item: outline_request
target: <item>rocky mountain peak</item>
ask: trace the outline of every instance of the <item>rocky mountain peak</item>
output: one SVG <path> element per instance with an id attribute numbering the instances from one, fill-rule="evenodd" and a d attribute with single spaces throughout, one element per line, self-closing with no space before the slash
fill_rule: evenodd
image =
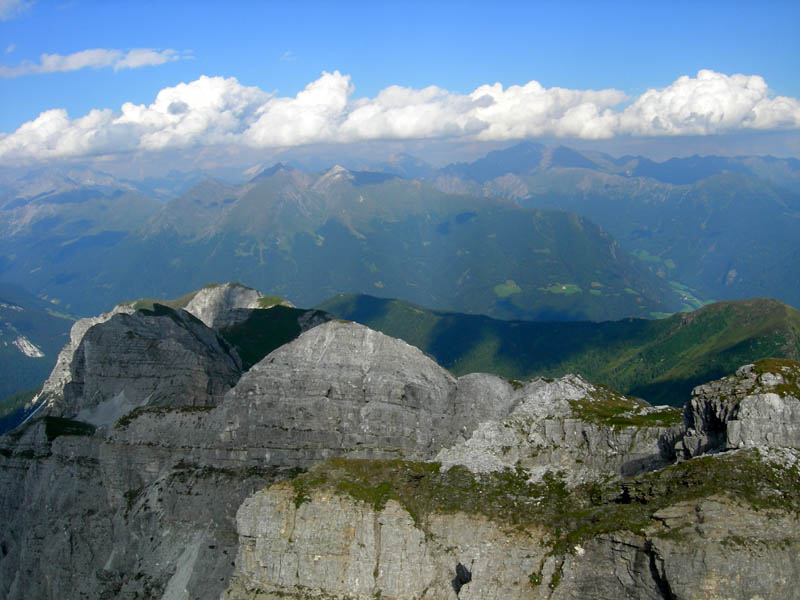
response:
<path id="1" fill-rule="evenodd" d="M 310 457 L 324 458 L 329 455 L 430 457 L 438 446 L 452 437 L 456 380 L 417 348 L 352 322 L 330 321 L 305 332 L 296 340 L 277 349 L 249 370 L 228 395 L 221 409 L 225 414 L 223 421 L 233 423 L 228 434 L 235 445 L 264 444 L 253 436 L 268 436 L 272 460 L 305 467 Z"/>
<path id="2" fill-rule="evenodd" d="M 382 371 L 393 374 L 396 378 L 412 376 L 434 379 L 436 375 L 445 375 L 446 380 L 455 381 L 452 377 L 445 374 L 439 365 L 416 348 L 399 339 L 391 337 L 354 322 L 334 320 L 312 329 L 293 342 L 277 350 L 253 369 L 275 368 L 281 364 L 289 366 L 294 370 L 302 370 L 307 367 L 324 368 L 333 368 L 362 375 L 375 374 Z"/>
<path id="3" fill-rule="evenodd" d="M 158 305 L 152 310 L 131 311 L 130 307 L 121 306 L 103 316 L 104 320 L 90 321 L 72 327 L 75 337 L 62 353 L 57 366 L 42 393 L 46 402 L 42 415 L 73 418 L 96 425 L 110 425 L 127 412 L 141 406 L 213 406 L 221 400 L 224 393 L 234 385 L 241 374 L 241 361 L 230 345 L 188 312 Z"/>
<path id="4" fill-rule="evenodd" d="M 217 329 L 235 324 L 238 313 L 233 313 L 234 309 L 265 309 L 276 305 L 293 306 L 289 301 L 276 297 L 266 297 L 258 291 L 237 283 L 227 283 L 220 285 L 212 284 L 200 289 L 186 306 L 185 310 L 201 320 L 206 326 Z"/>
<path id="5" fill-rule="evenodd" d="M 678 452 L 686 456 L 694 456 L 708 452 L 751 447 L 800 449 L 800 363 L 785 359 L 767 359 L 739 367 L 735 374 L 697 387 L 693 390 L 691 399 L 684 408 L 684 419 L 687 429 L 685 437 L 679 442 Z"/>
<path id="6" fill-rule="evenodd" d="M 481 421 L 465 439 L 440 451 L 437 456 L 444 468 L 461 465 L 476 473 L 501 472 L 508 469 L 523 469 L 532 481 L 539 481 L 549 473 L 561 471 L 568 485 L 575 485 L 601 477 L 628 476 L 665 466 L 672 458 L 661 449 L 661 439 L 680 418 L 679 410 L 668 407 L 652 407 L 641 401 L 623 396 L 606 388 L 593 385 L 576 374 L 554 379 L 538 378 L 524 384 L 517 381 L 505 388 L 495 388 L 499 398 L 484 398 L 488 403 L 506 407 L 505 413 Z"/>
<path id="7" fill-rule="evenodd" d="M 354 177 L 349 170 L 337 164 L 332 167 L 327 171 L 316 181 L 312 187 L 313 191 L 321 192 L 327 190 L 332 185 L 338 182 L 347 181 L 351 181 Z"/>
<path id="8" fill-rule="evenodd" d="M 134 312 L 133 306 L 124 304 L 116 305 L 112 310 L 95 317 L 82 318 L 75 322 L 71 328 L 69 341 L 60 352 L 53 370 L 43 385 L 42 391 L 33 399 L 32 404 L 38 405 L 55 403 L 57 398 L 63 398 L 65 387 L 72 379 L 71 367 L 74 361 L 76 353 L 87 331 L 93 326 L 104 323 L 117 314 L 129 314 Z"/>

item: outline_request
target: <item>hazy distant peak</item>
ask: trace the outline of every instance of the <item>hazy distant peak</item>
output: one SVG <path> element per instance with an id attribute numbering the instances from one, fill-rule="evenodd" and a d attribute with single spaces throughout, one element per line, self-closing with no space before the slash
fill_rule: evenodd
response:
<path id="1" fill-rule="evenodd" d="M 348 169 L 338 164 L 337 164 L 332 167 L 325 173 L 324 177 L 331 177 L 348 175 L 349 173 Z"/>
<path id="2" fill-rule="evenodd" d="M 353 174 L 348 170 L 340 165 L 337 164 L 332 167 L 321 176 L 316 182 L 313 187 L 314 191 L 319 191 L 327 189 L 331 185 L 337 182 L 348 181 L 352 181 L 354 178 Z"/>
<path id="3" fill-rule="evenodd" d="M 290 172 L 296 170 L 291 167 L 279 162 L 270 167 L 266 168 L 262 165 L 258 165 L 245 171 L 245 175 L 249 175 L 248 181 L 252 183 L 256 181 L 268 178 L 279 172 Z"/>

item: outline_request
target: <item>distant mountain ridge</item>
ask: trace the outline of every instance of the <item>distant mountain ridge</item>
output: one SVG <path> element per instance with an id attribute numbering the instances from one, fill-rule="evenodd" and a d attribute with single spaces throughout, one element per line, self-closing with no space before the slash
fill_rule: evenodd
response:
<path id="1" fill-rule="evenodd" d="M 683 303 L 667 283 L 621 249 L 609 235 L 586 219 L 566 212 L 523 208 L 511 201 L 443 193 L 428 183 L 406 180 L 390 175 L 348 170 L 338 166 L 314 175 L 281 165 L 255 174 L 249 182 L 235 186 L 207 179 L 166 204 L 125 193 L 112 199 L 88 192 L 66 207 L 54 203 L 53 195 L 8 209 L 9 222 L 16 224 L 0 240 L 7 258 L 0 261 L 0 275 L 26 283 L 39 294 L 59 298 L 84 312 L 98 312 L 122 300 L 137 296 L 171 297 L 214 280 L 234 279 L 302 305 L 312 305 L 338 292 L 376 292 L 433 306 L 506 318 L 571 319 L 606 319 L 629 315 L 648 316 L 676 310 Z"/>
<path id="2" fill-rule="evenodd" d="M 396 155 L 383 163 L 308 173 L 283 164 L 249 169 L 244 184 L 223 183 L 194 173 L 168 173 L 168 182 L 119 180 L 98 171 L 76 167 L 20 173 L 0 168 L 0 277 L 54 299 L 80 314 L 96 313 L 124 299 L 138 296 L 171 297 L 212 280 L 234 279 L 308 306 L 336 293 L 369 293 L 404 299 L 440 309 L 528 319 L 614 319 L 626 316 L 657 316 L 677 310 L 691 310 L 710 300 L 767 296 L 800 306 L 800 160 L 769 157 L 689 157 L 657 162 L 641 157 L 621 157 L 526 142 L 490 153 L 473 163 L 456 163 L 439 170 L 409 155 Z"/>
<path id="3" fill-rule="evenodd" d="M 464 162 L 450 164 L 439 170 L 436 175 L 455 176 L 483 183 L 508 174 L 517 175 L 531 175 L 537 172 L 562 168 L 582 168 L 632 178 L 646 177 L 664 183 L 679 185 L 692 184 L 712 176 L 727 172 L 749 175 L 798 191 L 800 184 L 800 160 L 793 158 L 778 158 L 771 156 L 741 156 L 735 157 L 713 156 L 701 156 L 677 157 L 659 162 L 645 157 L 628 155 L 616 158 L 600 152 L 583 152 L 563 146 L 550 147 L 534 142 L 522 142 L 504 149 L 490 152 L 484 157 L 469 163 Z"/>
<path id="4" fill-rule="evenodd" d="M 448 192 L 511 198 L 524 206 L 567 210 L 585 215 L 611 233 L 622 247 L 650 265 L 678 289 L 704 299 L 739 299 L 762 296 L 775 297 L 794 305 L 800 305 L 800 224 L 800 161 L 792 158 L 695 156 L 658 162 L 641 157 L 614 158 L 600 153 L 580 152 L 563 147 L 555 148 L 524 142 L 470 163 L 460 163 L 443 168 L 434 180 L 437 187 Z"/>
<path id="5" fill-rule="evenodd" d="M 534 376 L 557 377 L 573 373 L 656 404 L 682 405 L 695 385 L 726 373 L 737 365 L 769 357 L 800 360 L 800 311 L 771 299 L 756 299 L 712 304 L 690 313 L 682 313 L 660 320 L 629 319 L 602 323 L 576 322 L 547 323 L 526 321 L 503 321 L 481 316 L 429 310 L 409 303 L 366 296 L 340 295 L 320 304 L 319 308 L 340 318 L 353 320 L 419 347 L 457 375 L 479 371 L 492 373 L 513 379 L 525 380 Z"/>

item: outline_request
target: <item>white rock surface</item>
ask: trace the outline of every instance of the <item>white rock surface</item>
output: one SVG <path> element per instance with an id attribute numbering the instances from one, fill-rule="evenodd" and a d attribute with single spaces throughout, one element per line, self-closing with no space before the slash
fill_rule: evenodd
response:
<path id="1" fill-rule="evenodd" d="M 231 313 L 235 309 L 246 309 L 269 308 L 276 304 L 264 304 L 261 300 L 264 296 L 258 291 L 239 284 L 227 283 L 222 285 L 207 286 L 198 291 L 188 304 L 185 309 L 199 319 L 210 328 L 219 329 L 234 324 L 231 318 L 235 313 Z M 281 305 L 292 306 L 286 301 L 281 301 Z"/>

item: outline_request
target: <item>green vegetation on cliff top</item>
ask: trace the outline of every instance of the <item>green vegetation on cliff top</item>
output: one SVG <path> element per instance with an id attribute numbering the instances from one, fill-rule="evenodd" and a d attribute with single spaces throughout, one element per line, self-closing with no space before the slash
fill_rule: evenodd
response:
<path id="1" fill-rule="evenodd" d="M 655 523 L 654 514 L 664 508 L 683 502 L 695 502 L 714 496 L 725 496 L 754 510 L 777 510 L 800 515 L 800 471 L 797 466 L 783 467 L 763 460 L 756 449 L 693 459 L 622 482 L 591 482 L 569 490 L 558 474 L 548 473 L 540 482 L 530 483 L 523 469 L 477 475 L 460 466 L 442 472 L 439 464 L 396 460 L 328 459 L 290 481 L 296 490 L 296 506 L 311 500 L 314 489 L 323 488 L 350 496 L 379 510 L 390 500 L 395 500 L 411 515 L 417 525 L 424 529 L 428 518 L 434 514 L 464 513 L 484 516 L 498 523 L 523 530 L 532 527 L 543 528 L 549 532 L 548 544 L 553 552 L 562 553 L 599 534 L 620 531 L 639 533 Z"/>
<path id="2" fill-rule="evenodd" d="M 679 313 L 660 320 L 628 319 L 610 322 L 544 322 L 495 320 L 485 316 L 428 310 L 406 302 L 360 295 L 338 295 L 317 307 L 338 317 L 358 322 L 419 347 L 456 375 L 474 372 L 489 372 L 511 379 L 525 380 L 535 376 L 556 377 L 575 372 L 593 383 L 605 384 L 623 393 L 642 397 L 652 403 L 682 406 L 694 386 L 726 375 L 742 365 L 767 357 L 800 359 L 800 312 L 782 303 L 767 299 L 719 302 L 690 313 Z"/>

